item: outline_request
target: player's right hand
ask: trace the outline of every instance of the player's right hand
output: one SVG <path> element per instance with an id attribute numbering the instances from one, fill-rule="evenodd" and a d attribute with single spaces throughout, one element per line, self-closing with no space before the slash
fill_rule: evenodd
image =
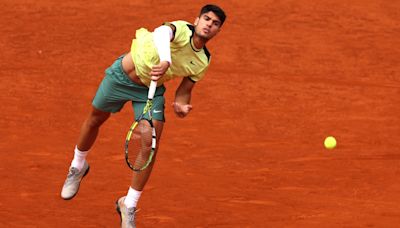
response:
<path id="1" fill-rule="evenodd" d="M 155 65 L 152 67 L 152 71 L 150 72 L 151 78 L 151 80 L 156 81 L 157 81 L 165 74 L 168 69 L 170 65 L 171 64 L 167 61 L 161 61 L 159 64 Z"/>

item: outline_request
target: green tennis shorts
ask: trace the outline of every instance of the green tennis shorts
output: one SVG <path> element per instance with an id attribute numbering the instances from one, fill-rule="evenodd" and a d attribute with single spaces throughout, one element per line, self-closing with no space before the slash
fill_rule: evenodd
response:
<path id="1" fill-rule="evenodd" d="M 137 84 L 131 80 L 122 68 L 122 60 L 123 56 L 120 56 L 105 72 L 105 76 L 100 85 L 92 102 L 93 106 L 101 111 L 114 113 L 119 112 L 127 101 L 131 101 L 134 109 L 135 119 L 138 119 L 146 104 L 148 92 L 148 87 Z M 153 119 L 165 121 L 164 116 L 165 101 L 164 94 L 166 89 L 164 85 L 157 87 L 153 100 L 152 113 Z"/>

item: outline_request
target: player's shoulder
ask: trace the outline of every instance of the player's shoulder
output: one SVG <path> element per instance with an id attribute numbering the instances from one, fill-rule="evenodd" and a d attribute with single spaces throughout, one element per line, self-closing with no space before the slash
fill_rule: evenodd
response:
<path id="1" fill-rule="evenodd" d="M 175 20 L 177 21 L 172 21 L 171 23 L 178 27 L 184 27 L 193 26 L 192 24 L 186 21 L 182 20 Z"/>
<path id="2" fill-rule="evenodd" d="M 175 20 L 177 21 L 165 22 L 162 24 L 165 26 L 167 26 L 171 28 L 175 37 L 176 35 L 185 37 L 186 35 L 191 36 L 191 33 L 193 33 L 194 29 L 193 25 L 186 21 L 182 20 Z"/>
<path id="3" fill-rule="evenodd" d="M 191 33 L 194 29 L 194 26 L 190 23 L 186 21 L 182 20 L 176 20 L 178 21 L 173 21 L 169 23 L 172 25 L 173 25 L 176 31 L 187 33 Z"/>

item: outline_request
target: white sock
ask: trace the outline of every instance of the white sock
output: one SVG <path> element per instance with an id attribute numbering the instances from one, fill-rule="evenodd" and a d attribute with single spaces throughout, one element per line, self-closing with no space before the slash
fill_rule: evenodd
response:
<path id="1" fill-rule="evenodd" d="M 127 195 L 125 199 L 124 203 L 128 209 L 129 208 L 136 207 L 137 205 L 137 203 L 142 193 L 142 191 L 138 191 L 130 187 Z"/>
<path id="2" fill-rule="evenodd" d="M 71 166 L 76 168 L 80 170 L 82 169 L 84 165 L 85 159 L 88 153 L 88 151 L 80 151 L 76 145 L 74 152 L 74 157 L 71 163 Z"/>

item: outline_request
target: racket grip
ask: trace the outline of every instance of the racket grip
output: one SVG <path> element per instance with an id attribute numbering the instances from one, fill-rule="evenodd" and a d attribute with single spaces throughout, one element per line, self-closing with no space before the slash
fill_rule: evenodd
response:
<path id="1" fill-rule="evenodd" d="M 154 98 L 152 97 L 154 97 L 157 85 L 157 82 L 152 80 L 151 80 L 148 93 L 148 99 L 150 99 L 150 100 Z"/>

